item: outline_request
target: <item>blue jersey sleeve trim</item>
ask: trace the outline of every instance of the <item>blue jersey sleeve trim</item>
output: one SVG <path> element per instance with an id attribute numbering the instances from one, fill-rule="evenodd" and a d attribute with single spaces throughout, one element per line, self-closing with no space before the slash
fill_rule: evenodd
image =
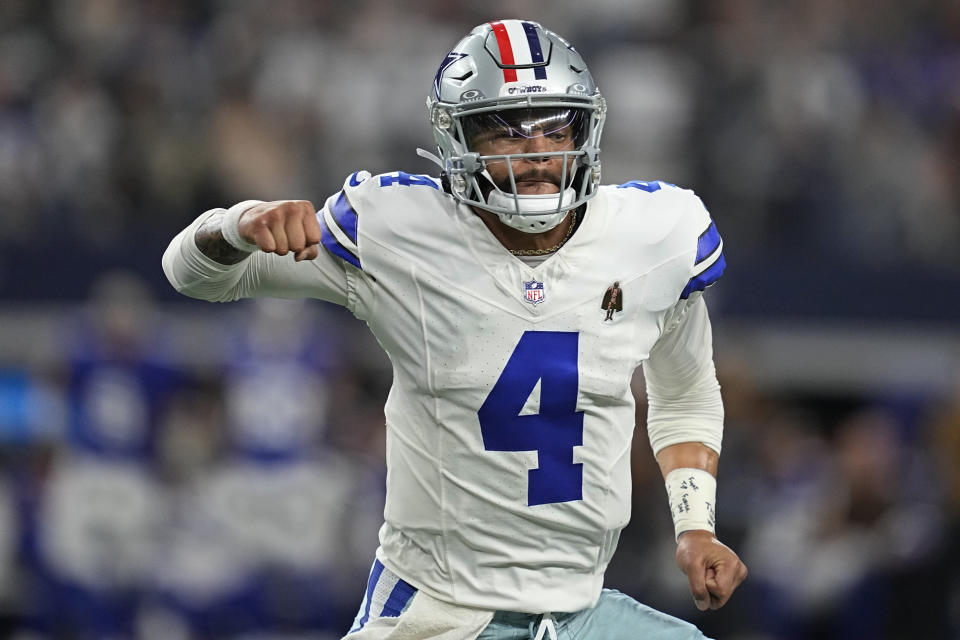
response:
<path id="1" fill-rule="evenodd" d="M 322 236 L 321 243 L 328 252 L 346 261 L 361 270 L 362 268 L 359 257 L 349 250 L 338 240 L 329 227 L 324 216 L 323 210 L 316 215 L 321 228 Z"/>
<path id="2" fill-rule="evenodd" d="M 417 590 L 416 588 L 399 578 L 397 582 L 392 590 L 385 603 L 380 617 L 395 617 L 399 616 Z"/>
<path id="3" fill-rule="evenodd" d="M 715 223 L 711 221 L 710 226 L 698 237 L 697 252 L 695 262 L 695 266 L 702 262 L 715 252 L 720 245 L 721 241 L 721 237 L 716 227 Z"/>
<path id="4" fill-rule="evenodd" d="M 336 200 L 330 208 L 330 211 L 335 221 L 355 245 L 357 242 L 357 232 L 358 218 L 357 213 L 350 204 L 345 194 L 341 191 Z"/>
<path id="5" fill-rule="evenodd" d="M 687 299 L 694 291 L 702 291 L 714 283 L 720 278 L 724 271 L 726 266 L 725 259 L 722 252 L 713 264 L 701 273 L 690 279 L 680 296 L 680 299 Z"/>
<path id="6" fill-rule="evenodd" d="M 376 559 L 370 575 L 368 579 L 367 589 L 365 599 L 366 604 L 363 616 L 355 623 L 354 627 L 351 631 L 351 633 L 362 629 L 370 617 L 370 610 L 375 589 L 378 582 L 385 568 L 386 567 Z"/>

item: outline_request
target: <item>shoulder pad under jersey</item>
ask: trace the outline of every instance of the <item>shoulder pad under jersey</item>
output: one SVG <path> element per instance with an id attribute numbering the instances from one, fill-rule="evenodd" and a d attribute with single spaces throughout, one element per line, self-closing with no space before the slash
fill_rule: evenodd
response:
<path id="1" fill-rule="evenodd" d="M 680 299 L 686 299 L 716 282 L 722 274 L 726 265 L 723 253 L 723 243 L 716 226 L 702 201 L 694 192 L 663 181 L 650 181 L 634 180 L 616 186 L 614 192 L 623 197 L 634 195 L 639 206 L 644 206 L 643 241 L 647 243 L 667 243 L 671 247 L 670 251 L 692 251 L 695 243 L 696 250 L 686 276 L 687 280 L 680 294 Z"/>
<path id="2" fill-rule="evenodd" d="M 425 211 L 421 198 L 424 193 L 443 195 L 440 181 L 430 176 L 396 171 L 373 176 L 368 171 L 357 171 L 346 178 L 342 189 L 328 199 L 318 215 L 323 237 L 322 244 L 330 254 L 362 270 L 363 266 L 358 237 L 358 211 L 364 210 L 366 218 L 365 228 L 369 231 L 386 227 L 393 229 L 393 233 L 406 236 L 418 233 L 416 216 L 410 214 Z M 406 215 L 392 215 L 402 211 Z M 379 215 L 385 211 L 391 215 Z"/>

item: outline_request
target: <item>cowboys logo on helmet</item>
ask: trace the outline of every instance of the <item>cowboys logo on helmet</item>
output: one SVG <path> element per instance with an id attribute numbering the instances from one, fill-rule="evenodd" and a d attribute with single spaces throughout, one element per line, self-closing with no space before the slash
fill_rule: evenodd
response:
<path id="1" fill-rule="evenodd" d="M 460 202 L 495 212 L 503 223 L 526 232 L 542 232 L 557 226 L 569 211 L 583 204 L 595 194 L 600 180 L 599 143 L 606 110 L 605 102 L 578 52 L 561 37 L 532 21 L 504 20 L 478 26 L 448 54 L 437 71 L 432 94 L 426 99 L 440 158 L 433 158 L 440 164 L 453 196 Z M 526 158 L 532 164 L 558 158 L 562 160 L 557 193 L 519 193 L 517 185 L 526 179 L 520 168 Z"/>

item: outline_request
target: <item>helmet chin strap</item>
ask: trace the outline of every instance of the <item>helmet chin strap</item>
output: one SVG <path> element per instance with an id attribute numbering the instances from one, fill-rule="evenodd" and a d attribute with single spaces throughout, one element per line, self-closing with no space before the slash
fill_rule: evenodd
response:
<path id="1" fill-rule="evenodd" d="M 576 190 L 571 186 L 557 194 L 519 194 L 515 196 L 498 189 L 488 171 L 484 169 L 477 173 L 493 187 L 485 199 L 488 205 L 512 211 L 519 209 L 519 214 L 510 212 L 493 211 L 503 224 L 527 233 L 539 233 L 549 231 L 561 223 L 577 197 Z M 442 160 L 434 154 L 421 148 L 416 148 L 417 155 L 437 164 L 442 170 L 446 170 Z M 557 210 L 557 197 L 561 197 L 560 210 Z"/>
<path id="2" fill-rule="evenodd" d="M 417 155 L 434 163 L 439 166 L 441 170 L 445 170 L 445 166 L 441 158 L 427 150 L 421 148 L 417 148 L 416 151 Z"/>
<path id="3" fill-rule="evenodd" d="M 577 198 L 577 192 L 573 187 L 569 187 L 561 193 L 548 193 L 520 194 L 515 197 L 500 190 L 491 191 L 487 196 L 487 204 L 508 209 L 519 208 L 521 214 L 530 214 L 522 217 L 534 216 L 539 213 L 559 215 L 559 219 L 550 227 L 537 226 L 540 230 L 545 231 L 557 225 L 569 209 L 571 203 Z M 560 212 L 557 211 L 557 201 L 560 197 Z M 515 214 L 503 214 L 512 218 L 519 217 Z"/>
<path id="4" fill-rule="evenodd" d="M 571 186 L 559 193 L 539 194 L 509 194 L 495 187 L 486 196 L 486 203 L 502 211 L 494 211 L 504 225 L 529 233 L 537 233 L 549 231 L 561 223 L 576 198 L 576 191 Z M 496 184 L 485 168 L 480 174 L 492 184 Z M 558 212 L 558 199 L 560 199 L 560 208 Z M 511 212 L 503 212 L 502 209 L 506 209 Z M 518 209 L 520 213 L 512 213 Z"/>

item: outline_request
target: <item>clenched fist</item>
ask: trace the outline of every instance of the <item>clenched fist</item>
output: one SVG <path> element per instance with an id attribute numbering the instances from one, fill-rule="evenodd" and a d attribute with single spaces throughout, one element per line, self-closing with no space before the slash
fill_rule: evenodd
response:
<path id="1" fill-rule="evenodd" d="M 311 202 L 303 200 L 282 200 L 258 204 L 248 209 L 239 217 L 238 228 L 240 236 L 246 241 L 257 245 L 262 251 L 283 256 L 292 250 L 296 261 L 311 260 L 317 257 L 319 252 L 318 244 L 321 240 L 321 231 L 316 215 L 316 210 Z"/>
<path id="2" fill-rule="evenodd" d="M 677 564 L 688 577 L 691 591 L 697 608 L 701 610 L 718 609 L 724 605 L 735 590 L 747 576 L 747 568 L 734 551 L 720 542 L 710 531 L 694 530 L 680 534 L 676 555 Z"/>

